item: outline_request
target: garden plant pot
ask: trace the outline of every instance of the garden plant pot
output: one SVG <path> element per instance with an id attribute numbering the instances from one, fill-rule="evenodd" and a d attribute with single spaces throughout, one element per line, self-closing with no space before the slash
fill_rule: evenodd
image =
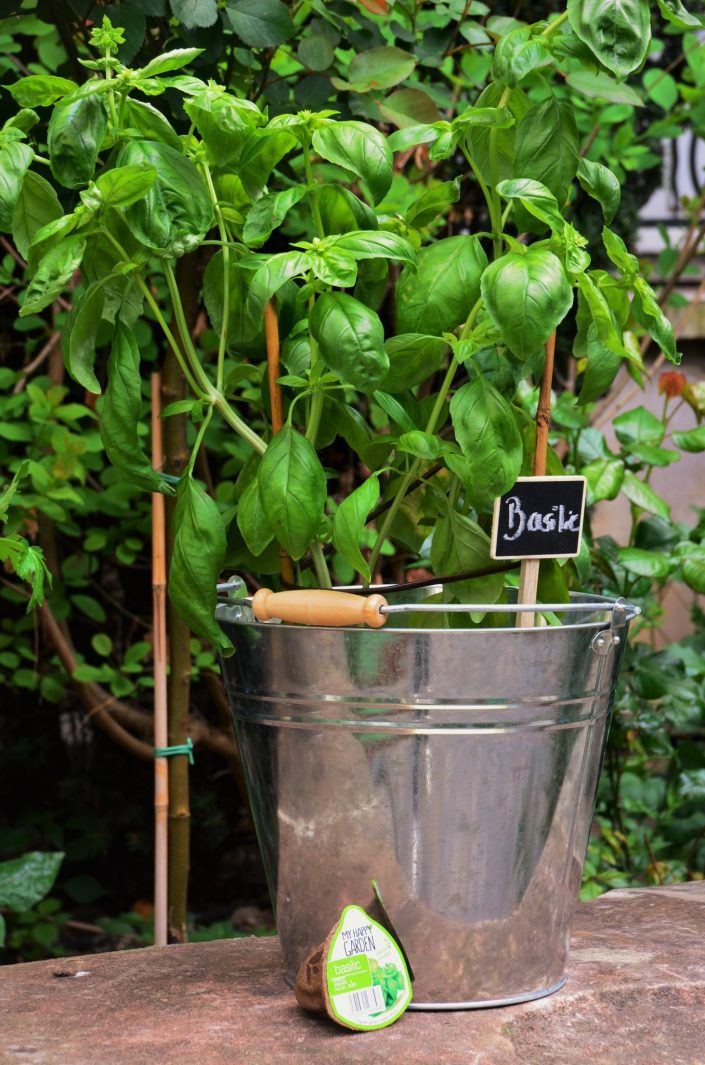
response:
<path id="1" fill-rule="evenodd" d="M 414 972 L 414 1008 L 457 1009 L 507 1004 L 548 995 L 563 985 L 565 962 L 615 688 L 633 606 L 602 597 L 576 593 L 556 624 L 515 629 L 513 613 L 487 615 L 494 628 L 430 627 L 440 617 L 424 613 L 424 603 L 390 617 L 385 628 L 321 628 L 256 621 L 249 607 L 234 599 L 218 601 L 217 618 L 237 649 L 223 664 L 223 672 L 281 942 L 286 980 L 293 985 L 300 964 L 325 938 L 348 903 L 369 904 L 374 880 Z M 427 598 L 441 589 L 432 586 L 419 594 Z M 409 604 L 410 592 L 396 595 Z"/>

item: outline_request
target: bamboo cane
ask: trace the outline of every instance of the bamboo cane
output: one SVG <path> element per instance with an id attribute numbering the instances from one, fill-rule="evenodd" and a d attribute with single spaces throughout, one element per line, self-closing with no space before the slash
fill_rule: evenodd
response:
<path id="1" fill-rule="evenodd" d="M 533 476 L 544 476 L 546 471 L 552 381 L 553 375 L 556 334 L 555 329 L 549 337 L 545 346 L 545 364 L 541 382 L 536 417 L 536 433 L 533 460 Z M 521 564 L 518 603 L 534 604 L 537 600 L 537 596 L 540 565 L 540 559 L 524 559 Z M 534 626 L 536 622 L 536 614 L 532 612 L 517 612 L 517 626 L 521 628 Z"/>
<path id="2" fill-rule="evenodd" d="M 152 493 L 152 585 L 154 648 L 153 652 L 154 670 L 154 743 L 156 748 L 165 748 L 168 744 L 167 719 L 166 576 L 166 553 L 164 496 L 160 493 Z M 167 757 L 154 757 L 154 770 L 155 846 L 154 855 L 154 941 L 156 946 L 167 945 L 168 905 L 168 878 L 167 874 L 169 790 L 168 761 Z M 161 375 L 156 373 L 151 376 L 151 414 L 152 464 L 157 471 L 163 464 L 161 413 Z"/>
<path id="3" fill-rule="evenodd" d="M 264 320 L 272 423 L 273 434 L 276 434 L 283 426 L 282 394 L 278 379 L 280 375 L 280 348 L 277 313 L 274 304 L 271 300 L 266 303 Z M 292 562 L 283 547 L 279 549 L 281 579 L 285 587 L 292 587 L 294 583 L 294 576 Z"/>

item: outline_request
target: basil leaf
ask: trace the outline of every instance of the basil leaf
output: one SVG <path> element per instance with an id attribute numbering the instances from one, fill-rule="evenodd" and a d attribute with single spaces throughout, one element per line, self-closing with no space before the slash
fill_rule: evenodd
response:
<path id="1" fill-rule="evenodd" d="M 115 168 L 101 175 L 96 181 L 96 185 L 100 192 L 102 206 L 106 208 L 123 208 L 128 206 L 145 196 L 149 190 L 154 184 L 157 177 L 157 171 L 153 166 L 129 165 Z"/>
<path id="2" fill-rule="evenodd" d="M 512 177 L 538 177 L 538 175 L 513 173 L 514 149 L 517 129 L 516 125 L 497 127 L 493 122 L 488 125 L 473 125 L 469 132 L 469 146 L 474 161 L 484 181 L 493 185 L 496 181 Z M 509 98 L 506 102 L 506 108 L 513 117 L 516 124 L 520 122 L 531 106 L 527 96 L 521 89 L 515 88 L 510 90 Z M 476 109 L 496 109 L 502 95 L 502 87 L 491 82 L 483 91 L 476 102 Z M 493 155 L 496 162 L 496 174 L 490 163 L 490 136 L 493 136 Z"/>
<path id="3" fill-rule="evenodd" d="M 383 135 L 373 127 L 360 122 L 343 121 L 330 123 L 314 131 L 312 139 L 313 148 L 323 158 L 352 172 L 366 183 L 372 195 L 372 203 L 377 204 L 389 190 L 392 179 L 392 153 Z"/>
<path id="4" fill-rule="evenodd" d="M 293 251 L 278 254 L 271 257 L 254 273 L 247 302 L 247 312 L 258 326 L 262 323 L 266 303 L 291 278 L 304 274 L 311 266 L 311 257 L 303 252 Z"/>
<path id="5" fill-rule="evenodd" d="M 689 13 L 680 0 L 657 0 L 660 12 L 664 18 L 678 29 L 702 28 L 704 21 L 702 17 Z"/>
<path id="6" fill-rule="evenodd" d="M 457 202 L 460 197 L 460 177 L 450 181 L 440 182 L 427 189 L 411 206 L 406 214 L 407 225 L 417 228 L 423 228 L 434 222 L 440 215 L 444 215 L 451 204 Z"/>
<path id="7" fill-rule="evenodd" d="M 303 199 L 308 194 L 308 189 L 304 185 L 265 195 L 255 201 L 249 211 L 243 231 L 243 239 L 246 243 L 257 245 L 264 243 L 274 229 L 281 225 L 290 209 Z"/>
<path id="8" fill-rule="evenodd" d="M 179 481 L 174 519 L 175 535 L 168 584 L 169 595 L 175 607 L 191 631 L 208 641 L 222 654 L 232 653 L 232 645 L 215 621 L 216 583 L 224 562 L 226 550 L 226 535 L 222 517 L 215 502 L 187 474 Z"/>
<path id="9" fill-rule="evenodd" d="M 675 337 L 672 325 L 657 302 L 652 290 L 646 281 L 638 276 L 634 281 L 634 290 L 632 304 L 632 312 L 637 321 L 644 327 L 669 361 L 675 364 L 679 364 L 681 360 L 681 355 L 676 349 Z"/>
<path id="10" fill-rule="evenodd" d="M 28 75 L 12 85 L 4 86 L 22 108 L 33 108 L 43 106 L 49 106 L 63 97 L 76 91 L 78 85 L 73 81 L 64 78 L 51 75 Z"/>
<path id="11" fill-rule="evenodd" d="M 590 274 L 581 274 L 577 281 L 579 293 L 595 328 L 596 334 L 604 348 L 620 358 L 632 358 L 631 354 L 624 346 L 621 329 L 617 325 L 613 314 L 605 295 L 598 285 Z"/>
<path id="12" fill-rule="evenodd" d="M 310 266 L 315 276 L 327 285 L 349 288 L 355 284 L 357 276 L 357 263 L 353 256 L 334 245 L 327 247 L 318 245 L 308 253 Z"/>
<path id="13" fill-rule="evenodd" d="M 416 254 L 411 244 L 403 237 L 389 231 L 379 230 L 370 232 L 366 231 L 355 231 L 342 234 L 336 241 L 334 247 L 341 250 L 350 255 L 356 260 L 377 259 L 390 259 L 415 264 L 416 260 Z"/>
<path id="14" fill-rule="evenodd" d="M 639 272 L 639 264 L 637 258 L 628 251 L 623 240 L 606 226 L 604 226 L 602 232 L 603 243 L 608 256 L 613 263 L 619 268 L 626 282 L 631 283 Z"/>
<path id="15" fill-rule="evenodd" d="M 481 374 L 476 379 L 462 386 L 454 395 L 450 404 L 450 412 L 456 438 L 469 467 L 464 482 L 467 494 L 475 506 L 482 508 L 513 486 L 520 473 L 523 455 L 522 438 L 510 404 Z"/>
<path id="16" fill-rule="evenodd" d="M 350 191 L 344 187 L 332 184 L 323 184 L 316 189 L 319 210 L 326 235 L 347 232 L 353 230 L 376 230 L 378 226 L 377 217 L 373 210 Z"/>
<path id="17" fill-rule="evenodd" d="M 171 493 L 171 489 L 151 464 L 143 450 L 138 432 L 138 428 L 143 418 L 139 349 L 132 333 L 120 326 L 116 333 L 108 362 L 108 382 L 100 413 L 100 433 L 106 453 L 111 464 L 123 474 L 127 480 L 150 492 L 161 491 Z"/>
<path id="18" fill-rule="evenodd" d="M 201 48 L 182 48 L 165 52 L 151 60 L 146 66 L 140 69 L 138 73 L 141 78 L 147 78 L 182 68 L 200 55 L 205 50 Z"/>
<path id="19" fill-rule="evenodd" d="M 604 394 L 611 385 L 622 363 L 622 358 L 603 346 L 599 340 L 595 326 L 591 325 L 588 331 L 587 344 L 587 365 L 583 375 L 579 398 L 579 403 L 584 404 L 595 400 Z"/>
<path id="20" fill-rule="evenodd" d="M 579 143 L 575 114 L 572 105 L 551 95 L 544 100 L 531 106 L 519 123 L 516 130 L 515 153 L 512 177 L 517 178 L 531 178 L 544 184 L 554 195 L 561 206 L 565 201 L 569 186 L 577 171 Z"/>
<path id="21" fill-rule="evenodd" d="M 222 167 L 237 164 L 250 137 L 263 120 L 263 116 L 255 104 L 220 91 L 220 87 L 210 85 L 183 103 L 184 109 L 192 120 L 207 147 L 209 160 L 213 166 Z"/>
<path id="22" fill-rule="evenodd" d="M 19 313 L 21 317 L 36 313 L 46 307 L 61 293 L 80 265 L 86 245 L 86 239 L 76 235 L 65 238 L 47 252 L 40 261 L 28 287 L 25 299 Z"/>
<path id="23" fill-rule="evenodd" d="M 475 521 L 452 510 L 436 524 L 431 547 L 431 563 L 434 574 L 444 575 L 487 568 L 493 564 L 490 558 L 490 539 Z M 453 592 L 463 601 L 469 603 L 495 603 L 501 595 L 504 587 L 504 573 L 500 573 L 453 584 Z"/>
<path id="24" fill-rule="evenodd" d="M 216 0 L 168 0 L 173 14 L 183 25 L 186 29 L 205 28 L 212 26 L 217 21 L 218 15 Z"/>
<path id="25" fill-rule="evenodd" d="M 277 46 L 288 40 L 295 33 L 295 25 L 286 5 L 279 0 L 227 0 L 226 5 L 226 12 L 233 30 L 247 45 L 257 48 L 268 48 Z"/>
<path id="26" fill-rule="evenodd" d="M 20 192 L 12 213 L 12 234 L 15 245 L 22 256 L 26 258 L 34 236 L 41 228 L 62 215 L 62 209 L 55 191 L 48 181 L 28 169 L 25 175 Z M 0 153 L 0 164 L 3 157 Z"/>
<path id="27" fill-rule="evenodd" d="M 495 81 L 513 88 L 517 86 L 527 74 L 538 67 L 543 66 L 550 60 L 550 56 L 540 37 L 533 37 L 530 26 L 518 26 L 499 40 L 494 53 L 492 65 L 492 76 Z"/>
<path id="28" fill-rule="evenodd" d="M 93 370 L 96 354 L 96 339 L 102 316 L 105 297 L 104 286 L 108 278 L 103 278 L 93 283 L 74 303 L 66 322 L 62 337 L 62 348 L 65 364 L 70 376 L 91 393 L 100 394 L 101 388 Z"/>
<path id="29" fill-rule="evenodd" d="M 333 527 L 333 542 L 336 548 L 361 577 L 368 583 L 371 578 L 369 566 L 360 549 L 359 544 L 360 536 L 370 513 L 376 505 L 380 494 L 378 475 L 372 474 L 367 480 L 344 499 L 335 513 Z"/>
<path id="30" fill-rule="evenodd" d="M 240 155 L 238 173 L 243 186 L 248 195 L 254 200 L 265 186 L 274 167 L 297 143 L 296 137 L 284 130 L 257 129 L 247 138 Z"/>
<path id="31" fill-rule="evenodd" d="M 12 228 L 13 213 L 20 196 L 25 176 L 34 157 L 34 152 L 30 146 L 16 141 L 9 141 L 0 148 L 0 231 L 9 232 Z"/>
<path id="32" fill-rule="evenodd" d="M 389 370 L 389 360 L 384 348 L 384 331 L 382 323 L 377 314 L 353 297 L 342 293 L 324 293 L 317 299 L 310 317 L 310 326 L 312 334 L 318 342 L 321 357 L 326 366 L 338 373 L 341 378 L 362 392 L 371 393 L 383 379 Z"/>
<path id="33" fill-rule="evenodd" d="M 156 180 L 142 198 L 125 209 L 125 218 L 134 237 L 146 247 L 178 257 L 195 248 L 202 240 L 212 223 L 212 207 L 208 190 L 198 170 L 191 161 L 166 144 L 148 140 L 133 140 L 126 143 L 119 152 L 117 158 L 118 167 L 131 166 L 156 169 Z"/>
<path id="34" fill-rule="evenodd" d="M 99 151 L 102 145 L 107 125 L 107 115 L 102 97 L 94 92 L 86 95 L 74 94 L 65 98 L 54 109 L 48 128 L 47 141 L 52 173 L 58 182 L 65 187 L 75 189 L 85 184 L 93 177 Z"/>
<path id="35" fill-rule="evenodd" d="M 141 139 L 148 139 L 161 141 L 180 152 L 181 148 L 181 142 L 176 132 L 166 118 L 152 105 L 147 102 L 128 98 L 125 102 L 125 125 L 137 131 Z"/>
<path id="36" fill-rule="evenodd" d="M 641 66 L 647 54 L 651 37 L 649 0 L 568 0 L 567 9 L 571 27 L 578 37 L 587 45 L 598 60 L 618 78 L 623 78 Z"/>
<path id="37" fill-rule="evenodd" d="M 260 330 L 247 311 L 246 302 L 248 291 L 248 272 L 241 268 L 231 249 L 228 276 L 229 299 L 228 312 L 228 324 L 226 337 L 228 345 L 237 349 L 252 342 L 259 336 Z M 210 259 L 204 273 L 203 284 L 203 298 L 210 321 L 215 332 L 219 334 L 222 327 L 222 320 L 224 287 L 223 253 L 220 249 Z"/>
<path id="38" fill-rule="evenodd" d="M 433 122 L 440 119 L 440 112 L 428 93 L 417 88 L 404 88 L 397 90 L 378 102 L 380 113 L 384 119 L 399 128 L 405 128 L 415 123 L 424 122 Z"/>
<path id="39" fill-rule="evenodd" d="M 561 214 L 556 198 L 545 185 L 538 181 L 530 179 L 515 179 L 500 182 L 497 186 L 497 190 L 502 197 L 510 201 L 517 201 L 531 214 L 546 224 L 555 233 L 562 234 L 565 228 L 565 221 Z"/>
<path id="40" fill-rule="evenodd" d="M 396 287 L 397 329 L 399 333 L 420 333 L 436 335 L 451 331 L 464 322 L 479 295 L 481 275 L 487 264 L 487 259 L 479 239 L 474 236 L 456 236 L 443 239 L 419 251 L 416 269 L 404 267 Z"/>
<path id="41" fill-rule="evenodd" d="M 262 505 L 277 538 L 292 558 L 300 560 L 319 533 L 326 499 L 326 477 L 315 450 L 309 441 L 287 425 L 274 436 L 262 458 L 258 476 Z"/>
<path id="42" fill-rule="evenodd" d="M 410 433 L 417 431 L 417 427 L 405 408 L 400 401 L 393 396 L 386 393 L 380 390 L 376 390 L 373 394 L 375 400 L 388 416 L 403 432 Z"/>
<path id="43" fill-rule="evenodd" d="M 265 512 L 260 492 L 257 477 L 247 485 L 239 500 L 237 511 L 237 524 L 249 551 L 254 555 L 260 555 L 273 539 L 272 526 Z"/>
<path id="44" fill-rule="evenodd" d="M 609 168 L 600 163 L 581 158 L 578 165 L 577 176 L 582 187 L 591 197 L 599 202 L 602 208 L 605 221 L 608 225 L 612 220 L 618 208 L 621 196 L 621 189 L 618 179 Z"/>
<path id="45" fill-rule="evenodd" d="M 525 360 L 540 350 L 552 332 L 570 310 L 573 300 L 573 293 L 560 260 L 545 248 L 532 248 L 524 255 L 512 252 L 494 261 L 484 272 L 481 283 L 482 295 L 487 310 L 507 346 L 518 358 Z"/>
<path id="46" fill-rule="evenodd" d="M 426 380 L 439 368 L 448 349 L 448 343 L 443 338 L 414 333 L 407 333 L 388 338 L 384 345 L 390 364 L 389 371 L 380 383 L 380 390 L 389 393 L 405 391 Z"/>
<path id="47" fill-rule="evenodd" d="M 643 97 L 630 85 L 617 81 L 604 71 L 578 70 L 567 74 L 566 83 L 577 92 L 592 99 L 603 100 L 618 104 L 624 104 L 634 107 L 644 107 Z"/>

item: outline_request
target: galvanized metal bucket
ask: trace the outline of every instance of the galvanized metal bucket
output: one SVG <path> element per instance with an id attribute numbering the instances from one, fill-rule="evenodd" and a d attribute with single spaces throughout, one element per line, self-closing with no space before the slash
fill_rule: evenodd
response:
<path id="1" fill-rule="evenodd" d="M 506 1004 L 547 996 L 563 984 L 570 926 L 577 897 L 611 708 L 628 625 L 637 610 L 621 601 L 576 593 L 568 606 L 540 607 L 560 611 L 560 623 L 535 627 L 431 628 L 426 611 L 440 606 L 403 604 L 390 603 L 386 628 L 320 628 L 256 621 L 249 607 L 233 599 L 220 599 L 216 616 L 237 649 L 223 671 L 281 942 L 286 979 L 292 984 L 302 960 L 325 938 L 347 903 L 369 904 L 374 879 L 413 969 L 415 1009 L 462 1009 Z M 516 610 L 472 605 L 472 612 Z"/>

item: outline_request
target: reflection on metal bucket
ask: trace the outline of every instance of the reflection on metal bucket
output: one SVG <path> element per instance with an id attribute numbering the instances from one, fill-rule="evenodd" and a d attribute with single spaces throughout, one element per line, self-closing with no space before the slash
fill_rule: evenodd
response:
<path id="1" fill-rule="evenodd" d="M 631 609 L 603 598 L 577 595 L 559 625 L 531 628 L 425 629 L 422 608 L 392 616 L 384 630 L 318 628 L 255 622 L 249 609 L 233 600 L 219 602 L 216 615 L 237 649 L 223 670 L 283 951 L 286 979 L 293 983 L 300 963 L 325 938 L 347 903 L 370 903 L 373 877 L 415 972 L 414 1007 L 433 1009 L 487 1006 L 540 997 L 562 985 L 571 921 L 577 895 L 611 706 Z"/>

